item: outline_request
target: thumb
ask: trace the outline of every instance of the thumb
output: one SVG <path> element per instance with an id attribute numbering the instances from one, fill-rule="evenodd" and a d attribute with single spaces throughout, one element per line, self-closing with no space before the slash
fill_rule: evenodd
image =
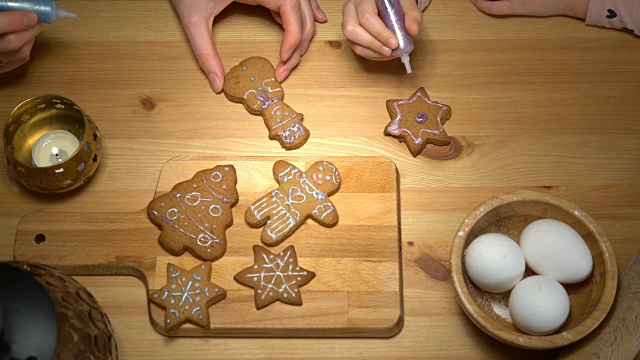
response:
<path id="1" fill-rule="evenodd" d="M 207 77 L 211 87 L 216 93 L 220 93 L 223 89 L 224 81 L 224 68 L 221 60 L 214 46 L 211 33 L 212 21 L 208 24 L 205 19 L 191 19 L 194 21 L 189 23 L 184 23 L 184 27 L 191 45 L 194 54 L 198 62 L 200 67 Z"/>
<path id="2" fill-rule="evenodd" d="M 510 2 L 506 1 L 481 0 L 470 0 L 473 5 L 479 10 L 487 14 L 494 15 L 509 15 L 513 13 L 512 9 L 510 7 Z"/>

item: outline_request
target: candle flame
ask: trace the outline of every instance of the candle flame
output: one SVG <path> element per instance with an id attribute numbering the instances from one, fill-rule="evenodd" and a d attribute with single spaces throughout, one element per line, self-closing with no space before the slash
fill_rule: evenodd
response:
<path id="1" fill-rule="evenodd" d="M 52 151 L 53 155 L 57 157 L 58 162 L 62 162 L 62 158 L 61 160 L 59 153 L 59 149 L 58 148 L 54 146 L 53 148 L 52 146 Z"/>

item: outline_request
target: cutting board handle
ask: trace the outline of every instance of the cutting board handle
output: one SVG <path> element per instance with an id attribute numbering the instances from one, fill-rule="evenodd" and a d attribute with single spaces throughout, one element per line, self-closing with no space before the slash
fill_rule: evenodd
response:
<path id="1" fill-rule="evenodd" d="M 132 213 L 73 213 L 35 212 L 25 215 L 18 224 L 14 253 L 14 260 L 48 264 L 72 275 L 132 275 L 147 283 L 147 275 L 155 271 L 155 257 L 164 253 L 157 241 L 159 230 L 148 220 L 145 209 Z"/>

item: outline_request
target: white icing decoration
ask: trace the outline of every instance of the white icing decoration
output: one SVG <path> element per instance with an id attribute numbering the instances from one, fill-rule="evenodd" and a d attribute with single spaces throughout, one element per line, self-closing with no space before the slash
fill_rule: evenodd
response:
<path id="1" fill-rule="evenodd" d="M 282 88 L 278 87 L 274 89 L 267 85 L 268 82 L 273 82 L 277 83 L 274 78 L 271 78 L 263 80 L 262 85 L 263 89 L 258 88 L 258 90 L 251 89 L 246 92 L 243 97 L 244 97 L 245 101 L 252 93 L 258 101 L 256 103 L 253 107 L 255 109 L 259 108 L 263 111 L 267 109 L 270 106 L 280 101 L 281 100 L 279 96 L 274 97 L 276 98 L 271 98 L 268 94 L 278 91 L 282 91 Z M 258 93 L 259 90 L 262 93 Z"/>
<path id="2" fill-rule="evenodd" d="M 301 172 L 297 167 L 290 165 L 287 169 L 276 176 L 280 184 L 285 183 L 293 179 L 297 180 L 298 184 L 289 186 L 289 193 L 286 195 L 282 193 L 280 189 L 275 189 L 271 193 L 264 196 L 249 207 L 256 219 L 259 220 L 269 217 L 264 230 L 273 240 L 278 239 L 300 224 L 301 217 L 300 213 L 296 208 L 307 201 L 308 196 L 320 202 L 327 199 L 327 195 L 315 187 L 313 183 L 308 180 L 306 173 Z M 329 201 L 320 204 L 312 211 L 312 215 L 318 216 L 320 221 L 324 220 L 326 216 L 335 210 L 332 203 Z M 333 182 L 339 181 L 339 175 L 336 168 L 327 162 L 323 162 L 333 170 Z"/>
<path id="3" fill-rule="evenodd" d="M 295 121 L 293 124 L 284 130 L 279 132 L 278 133 L 284 143 L 289 144 L 294 142 L 301 137 L 305 135 L 307 131 L 305 127 L 301 125 L 299 121 Z M 282 122 L 275 126 L 282 126 L 283 124 Z M 294 117 L 298 116 L 296 114 Z M 285 123 L 288 121 L 287 119 Z"/>
<path id="4" fill-rule="evenodd" d="M 267 258 L 266 254 L 262 254 L 266 264 L 260 265 L 260 271 L 256 273 L 245 274 L 246 277 L 259 277 L 260 281 L 260 288 L 257 293 L 262 294 L 261 299 L 265 299 L 267 295 L 273 296 L 272 290 L 285 295 L 289 294 L 293 297 L 296 297 L 295 290 L 289 287 L 295 284 L 296 280 L 291 281 L 292 276 L 294 279 L 301 275 L 307 275 L 302 273 L 294 271 L 292 264 L 286 265 L 288 259 L 291 254 L 291 250 L 288 250 L 282 259 L 280 256 L 271 261 L 272 255 Z"/>
<path id="5" fill-rule="evenodd" d="M 221 206 L 214 204 L 209 207 L 209 214 L 215 217 L 217 217 L 221 215 L 223 211 L 221 207 Z"/>
<path id="6" fill-rule="evenodd" d="M 332 203 L 328 201 L 328 203 L 321 204 L 316 207 L 312 212 L 313 215 L 320 216 L 320 220 L 324 220 L 325 217 L 329 214 L 334 211 L 334 207 Z"/>
<path id="7" fill-rule="evenodd" d="M 172 208 L 167 211 L 166 216 L 169 220 L 174 220 L 178 218 L 178 211 L 176 208 Z"/>
<path id="8" fill-rule="evenodd" d="M 175 318 L 180 318 L 182 313 L 189 312 L 192 316 L 199 312 L 202 320 L 203 316 L 203 307 L 195 302 L 200 302 L 201 298 L 199 295 L 202 293 L 199 282 L 204 280 L 204 276 L 193 273 L 191 278 L 188 279 L 185 277 L 180 278 L 181 271 L 170 267 L 168 277 L 170 279 L 177 279 L 177 283 L 179 287 L 174 283 L 169 287 L 173 290 L 169 290 L 164 286 L 162 293 L 161 302 L 170 297 L 169 303 L 175 306 L 174 308 L 168 309 L 168 313 L 174 315 Z M 158 298 L 158 293 L 154 294 L 154 298 Z M 195 308 L 191 309 L 191 305 L 195 305 Z M 172 323 L 168 318 L 167 323 Z M 206 269 L 203 264 L 202 270 Z M 207 293 L 207 300 L 210 296 Z"/>
<path id="9" fill-rule="evenodd" d="M 202 175 L 202 181 L 205 187 L 214 197 L 205 197 L 199 192 L 195 191 L 184 195 L 178 192 L 174 193 L 178 201 L 178 204 L 182 211 L 175 207 L 168 210 L 163 216 L 155 210 L 152 210 L 152 214 L 161 220 L 194 239 L 197 244 L 204 247 L 210 246 L 213 244 L 221 244 L 221 240 L 210 231 L 208 220 L 199 213 L 197 217 L 200 221 L 196 220 L 196 216 L 191 214 L 192 208 L 197 206 L 204 210 L 205 206 L 198 206 L 207 203 L 214 203 L 208 206 L 209 215 L 213 217 L 220 217 L 223 213 L 223 207 L 215 202 L 230 203 L 233 201 L 219 194 L 207 184 L 207 179 L 204 173 Z M 179 218 L 183 218 L 187 217 L 185 220 L 195 225 L 197 233 L 188 230 L 175 220 Z M 223 178 L 222 174 L 215 170 L 208 178 L 215 183 L 220 182 Z M 201 226 L 201 222 L 205 222 L 205 226 Z M 225 171 L 230 170 L 226 166 Z"/>
<path id="10" fill-rule="evenodd" d="M 216 182 L 217 182 L 221 181 L 223 177 L 221 173 L 216 171 L 217 172 L 212 172 L 211 176 L 210 177 L 211 181 Z"/>

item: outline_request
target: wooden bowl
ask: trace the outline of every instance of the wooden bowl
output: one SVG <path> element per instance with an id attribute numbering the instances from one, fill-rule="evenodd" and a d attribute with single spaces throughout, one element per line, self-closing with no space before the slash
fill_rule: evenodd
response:
<path id="1" fill-rule="evenodd" d="M 462 223 L 455 236 L 450 254 L 450 270 L 458 301 L 471 320 L 485 332 L 496 339 L 513 346 L 529 349 L 551 349 L 568 345 L 579 340 L 591 332 L 602 322 L 612 305 L 617 287 L 617 267 L 613 250 L 602 231 L 591 217 L 574 205 L 553 195 L 529 191 L 518 191 L 500 195 L 485 202 L 468 215 Z M 504 234 L 518 242 L 521 233 L 528 224 L 541 218 L 549 218 L 561 221 L 569 225 L 579 233 L 587 244 L 593 257 L 594 268 L 592 274 L 585 280 L 577 284 L 563 285 L 569 295 L 571 307 L 569 317 L 562 327 L 552 334 L 541 336 L 529 335 L 518 329 L 510 318 L 508 308 L 508 299 L 510 292 L 496 294 L 485 292 L 472 283 L 466 272 L 463 259 L 464 253 L 469 243 L 482 234 L 495 232 Z M 527 267 L 525 277 L 536 274 Z"/>

